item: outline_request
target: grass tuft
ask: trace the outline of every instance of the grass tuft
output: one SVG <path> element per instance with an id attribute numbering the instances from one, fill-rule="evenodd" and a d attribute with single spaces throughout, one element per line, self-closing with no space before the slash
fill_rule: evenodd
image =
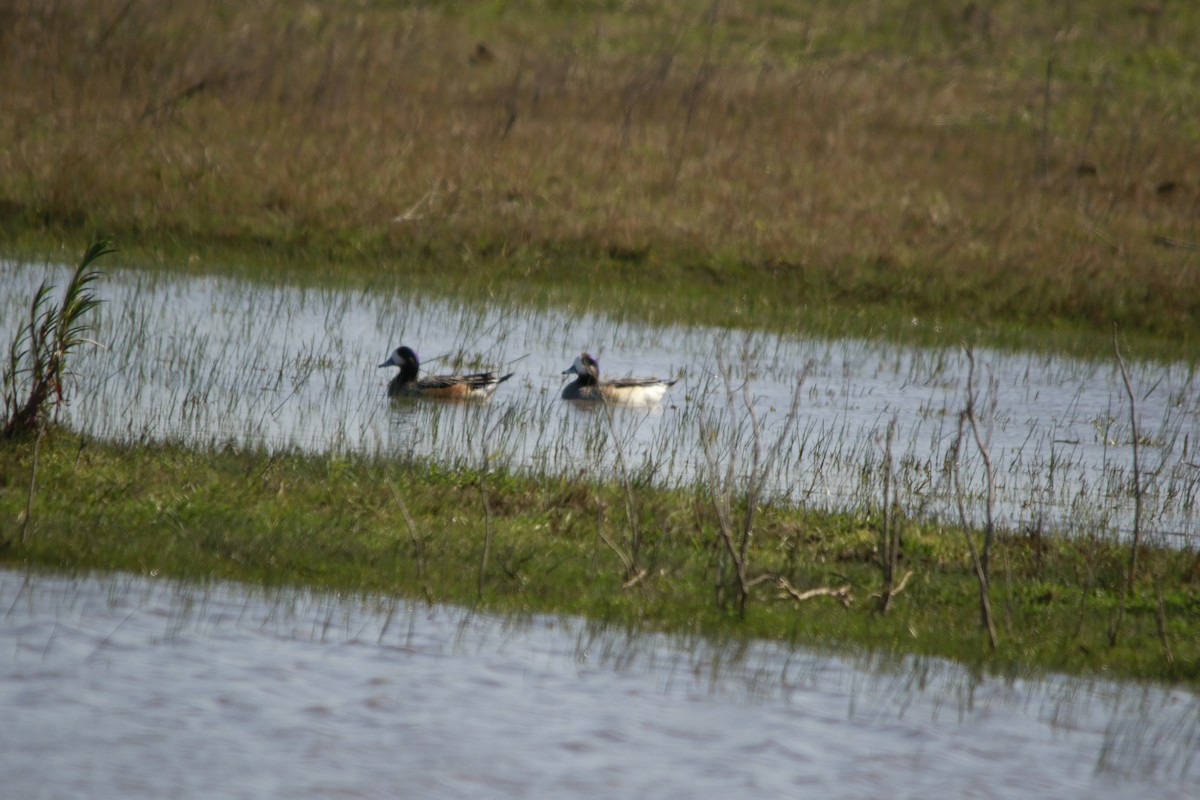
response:
<path id="1" fill-rule="evenodd" d="M 52 286 L 43 281 L 32 298 L 28 322 L 18 329 L 9 348 L 9 356 L 2 375 L 3 399 L 3 420 L 0 426 L 0 439 L 10 440 L 35 433 L 51 421 L 56 409 L 68 401 L 63 382 L 69 373 L 68 361 L 73 352 L 85 344 L 95 344 L 89 337 L 92 327 L 90 313 L 100 302 L 94 291 L 94 284 L 102 275 L 94 264 L 99 258 L 113 251 L 105 239 L 91 244 L 66 285 L 61 302 L 56 305 L 51 301 Z"/>

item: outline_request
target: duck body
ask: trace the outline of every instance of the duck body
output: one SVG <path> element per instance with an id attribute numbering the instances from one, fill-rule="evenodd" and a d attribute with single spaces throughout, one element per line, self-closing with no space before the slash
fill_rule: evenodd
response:
<path id="1" fill-rule="evenodd" d="M 499 375 L 493 372 L 485 372 L 456 375 L 438 375 L 419 378 L 419 360 L 415 352 L 407 346 L 400 346 L 393 351 L 388 360 L 380 364 L 379 368 L 394 366 L 400 369 L 399 373 L 388 385 L 388 395 L 393 398 L 409 396 L 451 399 L 489 399 L 500 384 L 510 378 L 514 373 Z"/>
<path id="2" fill-rule="evenodd" d="M 627 405 L 647 405 L 659 402 L 667 390 L 678 381 L 651 377 L 629 377 L 600 382 L 598 361 L 588 353 L 582 353 L 563 374 L 573 374 L 577 377 L 562 390 L 561 397 L 566 400 L 617 403 Z"/>

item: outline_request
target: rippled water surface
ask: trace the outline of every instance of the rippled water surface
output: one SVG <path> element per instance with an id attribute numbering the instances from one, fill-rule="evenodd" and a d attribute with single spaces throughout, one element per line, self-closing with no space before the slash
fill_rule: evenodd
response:
<path id="1" fill-rule="evenodd" d="M 448 608 L 287 592 L 251 592 L 232 586 L 197 587 L 135 577 L 67 578 L 0 571 L 0 760 L 4 797 L 246 797 L 527 797 L 594 798 L 800 797 L 861 798 L 1194 797 L 1200 706 L 1193 694 L 1056 679 L 1037 682 L 974 679 L 941 661 L 865 666 L 767 643 L 735 647 L 595 631 L 579 620 L 543 618 L 514 622 Z"/>
<path id="2" fill-rule="evenodd" d="M 985 463 L 969 429 L 955 459 L 969 366 L 961 347 L 935 349 L 690 327 L 631 324 L 593 315 L 457 302 L 389 292 L 269 287 L 221 277 L 190 277 L 117 269 L 104 280 L 99 338 L 105 347 L 80 357 L 69 423 L 101 437 L 166 438 L 192 443 L 236 441 L 279 447 L 427 456 L 453 463 L 499 463 L 553 473 L 628 470 L 667 484 L 708 479 L 734 459 L 736 475 L 747 473 L 752 429 L 759 427 L 764 451 L 781 439 L 773 490 L 811 505 L 843 509 L 879 506 L 886 472 L 901 508 L 912 515 L 958 520 L 953 465 L 960 463 L 965 507 L 973 522 L 984 518 Z M 979 428 L 995 469 L 997 523 L 1010 529 L 1074 528 L 1121 533 L 1131 530 L 1134 487 L 1129 399 L 1114 359 L 1096 362 L 979 350 L 974 393 Z M 1190 366 L 1132 363 L 1130 369 L 1139 426 L 1144 530 L 1174 542 L 1194 537 L 1200 470 L 1200 388 Z M 376 368 L 400 342 L 415 347 L 431 372 L 494 367 L 517 373 L 488 404 L 390 403 L 384 395 L 392 371 Z M 563 371 L 583 348 L 598 356 L 605 375 L 653 374 L 681 379 L 659 407 L 587 411 L 558 399 Z M 0 267 L 0 337 L 8 338 L 37 282 L 48 276 L 62 284 L 66 270 L 10 264 Z M 787 436 L 780 437 L 793 398 L 799 410 Z"/>

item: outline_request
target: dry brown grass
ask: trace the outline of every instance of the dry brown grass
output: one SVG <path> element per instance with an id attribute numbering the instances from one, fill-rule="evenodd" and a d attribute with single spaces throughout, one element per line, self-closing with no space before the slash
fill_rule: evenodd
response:
<path id="1" fill-rule="evenodd" d="M 5 0 L 0 3 L 0 218 L 7 228 L 98 229 L 123 237 L 150 235 L 350 246 L 377 257 L 417 252 L 526 259 L 527 269 L 553 280 L 561 254 L 589 254 L 718 285 L 735 280 L 780 302 L 864 306 L 897 304 L 917 314 L 1124 329 L 1190 340 L 1200 328 L 1200 132 L 1198 106 L 1200 11 L 1185 3 L 1142 4 L 881 0 L 869 3 L 592 3 L 493 3 L 454 10 L 365 2 L 162 3 L 155 0 Z"/>

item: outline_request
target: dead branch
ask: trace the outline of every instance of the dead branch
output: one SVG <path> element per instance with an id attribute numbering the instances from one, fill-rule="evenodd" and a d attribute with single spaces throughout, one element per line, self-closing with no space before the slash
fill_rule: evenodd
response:
<path id="1" fill-rule="evenodd" d="M 740 385 L 741 405 L 744 421 L 736 422 L 738 405 L 732 372 L 718 351 L 715 359 L 724 384 L 726 409 L 733 428 L 728 435 L 728 449 L 722 470 L 722 454 L 718 452 L 719 425 L 712 424 L 702 415 L 699 421 L 702 447 L 708 473 L 706 477 L 710 500 L 717 519 L 718 541 L 726 553 L 736 575 L 739 609 L 744 615 L 750 589 L 762 579 L 749 577 L 750 548 L 753 537 L 755 517 L 769 479 L 781 454 L 787 446 L 796 423 L 803 386 L 807 373 L 807 366 L 800 372 L 787 415 L 781 429 L 764 451 L 763 428 L 755 408 L 748 377 Z M 733 510 L 735 493 L 737 489 L 736 465 L 743 431 L 747 431 L 750 438 L 750 463 L 744 491 L 745 508 L 739 524 Z"/>
<path id="2" fill-rule="evenodd" d="M 629 589 L 641 582 L 648 574 L 647 570 L 643 568 L 637 572 L 634 576 L 622 583 L 622 589 Z"/>
<path id="3" fill-rule="evenodd" d="M 892 598 L 896 592 L 892 588 L 895 581 L 895 575 L 898 569 L 900 544 L 899 526 L 896 521 L 893 506 L 894 501 L 892 496 L 891 483 L 893 468 L 893 448 L 898 422 L 897 416 L 893 415 L 887 428 L 883 482 L 883 501 L 881 509 L 880 544 L 880 554 L 884 588 L 877 596 L 880 600 L 879 613 L 886 614 L 889 609 Z"/>
<path id="4" fill-rule="evenodd" d="M 873 593 L 869 596 L 872 598 L 882 598 L 886 597 L 890 600 L 904 591 L 909 580 L 914 574 L 914 570 L 908 570 L 904 575 L 896 586 L 881 592 Z"/>
<path id="5" fill-rule="evenodd" d="M 844 607 L 848 607 L 852 604 L 851 585 L 847 584 L 837 587 L 818 587 L 802 591 L 795 588 L 786 577 L 778 576 L 775 583 L 780 589 L 797 602 L 803 602 L 815 597 L 827 596 L 836 597 L 841 601 Z"/>
<path id="6" fill-rule="evenodd" d="M 1109 632 L 1110 646 L 1116 646 L 1125 615 L 1128 597 L 1134 592 L 1141 538 L 1141 525 L 1143 498 L 1143 489 L 1141 480 L 1139 458 L 1140 453 L 1136 401 L 1127 369 L 1119 348 L 1116 327 L 1113 328 L 1113 348 L 1130 405 L 1129 413 L 1132 442 L 1132 475 L 1134 495 L 1134 512 L 1133 533 L 1128 573 L 1122 588 L 1116 622 L 1112 626 Z"/>
<path id="7" fill-rule="evenodd" d="M 764 573 L 752 579 L 747 582 L 747 588 L 752 588 L 762 583 L 776 580 L 777 576 L 770 573 Z"/>
<path id="8" fill-rule="evenodd" d="M 1130 420 L 1132 443 L 1132 464 L 1135 504 L 1133 538 L 1130 565 L 1126 588 L 1127 593 L 1132 593 L 1137 569 L 1141 535 L 1141 523 L 1143 499 L 1143 492 L 1141 483 L 1139 457 L 1140 451 L 1135 397 L 1125 362 L 1120 352 L 1115 327 L 1113 337 L 1113 347 L 1130 404 Z"/>
<path id="9" fill-rule="evenodd" d="M 624 553 L 600 528 L 598 522 L 597 534 L 602 541 L 615 553 L 622 563 L 625 569 L 626 574 L 632 573 L 634 569 L 633 563 L 629 556 Z"/>
<path id="10" fill-rule="evenodd" d="M 963 343 L 969 362 L 969 369 L 967 381 L 965 407 L 959 416 L 957 436 L 952 446 L 955 496 L 963 531 L 969 550 L 979 586 L 980 596 L 981 621 L 987 631 L 991 649 L 995 651 L 998 643 L 990 605 L 988 566 L 987 561 L 992 532 L 991 521 L 994 481 L 990 460 L 979 433 L 974 411 L 975 398 L 974 391 L 974 379 L 975 363 L 973 351 Z M 961 469 L 961 457 L 962 443 L 965 436 L 964 426 L 969 422 L 977 443 L 984 455 L 988 484 L 988 506 L 987 511 L 988 527 L 985 533 L 982 555 L 976 547 L 970 531 L 965 509 Z"/>

